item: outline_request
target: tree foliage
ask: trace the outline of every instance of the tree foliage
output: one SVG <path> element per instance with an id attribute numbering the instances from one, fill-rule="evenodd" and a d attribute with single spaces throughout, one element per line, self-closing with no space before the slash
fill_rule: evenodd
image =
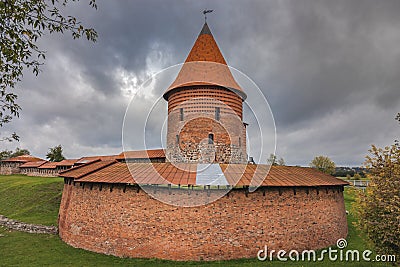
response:
<path id="1" fill-rule="evenodd" d="M 5 136 L 0 138 L 0 142 L 4 141 L 8 141 L 10 142 L 15 141 L 13 140 L 19 141 L 19 137 L 15 132 L 10 135 L 12 136 Z M 0 122 L 0 129 L 4 123 L 9 123 L 7 122 L 11 121 L 12 117 L 11 116 L 10 120 L 8 120 L 4 122 Z M 2 111 L 0 111 L 0 121 L 2 121 L 1 117 L 3 114 L 2 112 L 6 111 L 2 109 Z M 1 106 L 0 108 L 1 110 Z"/>
<path id="2" fill-rule="evenodd" d="M 400 257 L 400 148 L 398 144 L 394 144 L 388 147 L 378 148 L 373 145 L 369 152 L 371 153 L 366 158 L 366 164 L 370 172 L 371 181 L 365 192 L 360 192 L 354 205 L 354 209 L 359 219 L 357 226 L 366 233 L 368 237 L 374 244 L 378 253 L 385 254 L 395 254 L 398 260 Z"/>
<path id="3" fill-rule="evenodd" d="M 10 157 L 11 157 L 11 158 L 20 156 L 25 155 L 29 155 L 31 154 L 29 150 L 28 149 L 24 149 L 16 148 L 15 152 L 12 153 Z"/>
<path id="4" fill-rule="evenodd" d="M 1 40 L 0 45 L 0 128 L 5 124 L 10 122 L 14 117 L 18 117 L 21 107 L 16 103 L 17 97 L 13 90 L 22 77 L 24 69 L 30 68 L 36 76 L 40 71 L 40 67 L 45 59 L 45 51 L 39 48 L 38 43 L 39 39 L 46 33 L 59 33 L 70 32 L 74 39 L 85 37 L 91 41 L 95 41 L 97 37 L 97 33 L 94 29 L 84 27 L 75 17 L 68 15 L 64 15 L 62 11 L 65 6 L 71 2 L 77 2 L 80 0 L 0 0 L 0 36 Z M 5 137 L 0 140 L 18 140 L 18 136 L 14 133 L 11 137 Z M 97 8 L 95 0 L 89 0 L 89 5 L 94 8 Z"/>
<path id="5" fill-rule="evenodd" d="M 279 165 L 284 166 L 285 164 L 285 162 L 283 158 L 281 157 L 279 160 L 278 157 L 276 155 L 271 153 L 268 159 L 267 160 L 267 164 L 270 165 L 275 166 Z"/>
<path id="6" fill-rule="evenodd" d="M 335 171 L 336 166 L 334 162 L 328 157 L 324 156 L 321 155 L 314 158 L 310 163 L 310 167 L 315 168 L 325 173 L 329 174 L 333 174 Z"/>
<path id="7" fill-rule="evenodd" d="M 354 180 L 360 180 L 362 178 L 360 174 L 359 173 L 355 173 L 353 177 Z"/>
<path id="8" fill-rule="evenodd" d="M 28 149 L 24 149 L 16 148 L 16 150 L 14 152 L 10 150 L 7 150 L 7 149 L 0 152 L 0 160 L 2 160 L 6 159 L 20 156 L 25 155 L 30 155 L 30 151 Z"/>
<path id="9" fill-rule="evenodd" d="M 8 149 L 1 151 L 0 154 L 0 160 L 2 160 L 6 159 L 11 158 L 12 151 L 10 150 L 6 150 Z"/>
<path id="10" fill-rule="evenodd" d="M 333 176 L 340 177 L 347 177 L 348 175 L 352 177 L 355 173 L 355 170 L 349 167 L 336 167 Z"/>
<path id="11" fill-rule="evenodd" d="M 50 161 L 55 162 L 59 162 L 65 159 L 65 157 L 63 155 L 63 149 L 61 145 L 59 145 L 52 148 L 49 148 L 49 150 L 47 154 L 46 153 L 46 158 Z"/>
<path id="12" fill-rule="evenodd" d="M 271 153 L 268 159 L 267 160 L 267 164 L 269 165 L 273 165 L 271 166 L 277 165 L 277 157 L 276 155 Z"/>

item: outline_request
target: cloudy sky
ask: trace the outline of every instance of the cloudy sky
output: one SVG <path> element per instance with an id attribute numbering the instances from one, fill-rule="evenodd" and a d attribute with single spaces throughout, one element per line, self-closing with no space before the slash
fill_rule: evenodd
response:
<path id="1" fill-rule="evenodd" d="M 361 165 L 371 144 L 382 146 L 390 144 L 400 137 L 400 126 L 394 119 L 400 107 L 400 0 L 349 0 L 225 1 L 102 1 L 98 0 L 98 11 L 89 8 L 86 2 L 71 4 L 67 12 L 82 19 L 85 25 L 94 27 L 100 33 L 96 44 L 83 40 L 74 40 L 68 35 L 48 35 L 40 41 L 40 47 L 48 52 L 42 74 L 36 77 L 27 72 L 18 87 L 19 103 L 22 107 L 21 117 L 2 129 L 3 133 L 16 131 L 22 139 L 19 143 L 1 144 L 2 148 L 26 147 L 36 156 L 45 157 L 48 148 L 62 143 L 66 157 L 76 158 L 86 155 L 112 154 L 122 152 L 121 132 L 125 111 L 132 97 L 136 99 L 135 109 L 139 123 L 149 105 L 159 97 L 156 92 L 137 92 L 138 86 L 156 72 L 184 61 L 201 29 L 204 19 L 200 11 L 206 8 L 215 10 L 208 18 L 208 23 L 219 46 L 229 65 L 248 75 L 258 86 L 268 101 L 275 119 L 277 136 L 277 154 L 285 159 L 288 164 L 307 165 L 315 155 L 328 155 L 339 165 Z M 135 115 L 128 122 L 135 125 Z M 143 149 L 138 142 L 137 149 Z M 152 144 L 157 145 L 157 139 Z"/>

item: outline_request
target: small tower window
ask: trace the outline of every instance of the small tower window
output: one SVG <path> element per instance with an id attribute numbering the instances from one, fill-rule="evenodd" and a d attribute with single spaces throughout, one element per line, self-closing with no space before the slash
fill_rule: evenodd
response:
<path id="1" fill-rule="evenodd" d="M 213 135 L 212 133 L 208 135 L 208 144 L 213 144 L 214 142 L 214 133 Z"/>
<path id="2" fill-rule="evenodd" d="M 219 121 L 220 119 L 220 107 L 215 107 L 215 120 Z"/>
<path id="3" fill-rule="evenodd" d="M 239 147 L 241 147 L 241 137 L 240 136 L 238 141 L 239 143 Z"/>
<path id="4" fill-rule="evenodd" d="M 180 121 L 183 121 L 184 119 L 184 112 L 183 108 L 180 108 Z"/>
<path id="5" fill-rule="evenodd" d="M 179 138 L 179 135 L 176 135 L 176 144 L 179 145 L 179 140 L 180 142 Z"/>

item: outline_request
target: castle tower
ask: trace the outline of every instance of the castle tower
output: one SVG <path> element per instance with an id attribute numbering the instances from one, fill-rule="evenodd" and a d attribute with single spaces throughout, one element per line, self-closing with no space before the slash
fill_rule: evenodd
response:
<path id="1" fill-rule="evenodd" d="M 154 162 L 164 158 L 164 149 L 133 151 L 125 151 L 114 160 L 110 158 L 92 161 L 61 173 L 65 181 L 58 218 L 58 230 L 61 240 L 72 246 L 119 257 L 146 258 L 156 258 L 179 261 L 226 260 L 244 258 L 254 258 L 267 244 L 270 251 L 295 250 L 300 253 L 332 246 L 348 235 L 347 221 L 343 193 L 346 182 L 312 168 L 247 164 L 198 164 L 203 163 L 246 163 L 246 131 L 242 116 L 242 105 L 246 95 L 235 80 L 226 63 L 208 27 L 205 23 L 203 28 L 174 82 L 167 89 L 163 97 L 168 101 L 168 120 L 166 157 L 170 162 Z M 212 11 L 205 9 L 204 14 Z"/>
<path id="2" fill-rule="evenodd" d="M 206 22 L 174 82 L 169 87 L 164 94 L 164 99 L 168 101 L 168 119 L 166 156 L 169 161 L 174 162 L 221 163 L 247 163 L 246 144 L 246 125 L 243 121 L 242 103 L 246 99 L 246 95 L 242 89 L 235 80 Z"/>

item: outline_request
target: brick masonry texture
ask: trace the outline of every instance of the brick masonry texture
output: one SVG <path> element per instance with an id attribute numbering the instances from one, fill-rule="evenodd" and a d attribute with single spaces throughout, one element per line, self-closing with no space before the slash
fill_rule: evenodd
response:
<path id="1" fill-rule="evenodd" d="M 247 163 L 246 144 L 246 130 L 242 120 L 242 99 L 234 93 L 226 89 L 216 86 L 203 87 L 199 86 L 194 86 L 182 89 L 172 93 L 168 99 L 168 119 L 167 142 L 167 157 L 170 162 L 191 162 L 210 163 L 214 162 L 227 163 Z M 208 139 L 210 133 L 214 135 L 213 145 L 209 145 Z M 217 120 L 216 116 L 216 108 L 221 109 Z"/>
<path id="2" fill-rule="evenodd" d="M 115 186 L 111 189 L 109 185 L 94 184 L 92 188 L 88 185 L 78 183 L 65 184 L 59 214 L 59 234 L 64 241 L 73 246 L 97 252 L 123 257 L 156 258 L 175 260 L 220 260 L 240 258 L 255 258 L 259 249 L 267 245 L 269 249 L 301 250 L 308 249 L 319 249 L 335 244 L 337 239 L 347 237 L 347 225 L 342 186 L 312 188 L 260 188 L 252 193 L 245 194 L 245 189 L 235 189 L 227 195 L 208 205 L 188 208 L 171 206 L 154 199 L 138 187 L 128 186 L 124 193 L 124 186 Z M 181 198 L 196 197 L 206 199 L 217 193 L 212 190 L 209 197 L 206 190 L 195 190 L 189 195 L 187 189 L 168 189 L 158 188 L 157 193 Z"/>
<path id="3" fill-rule="evenodd" d="M 209 111 L 213 113 L 215 106 L 221 106 L 221 113 L 235 113 L 242 119 L 242 99 L 234 92 L 224 88 L 217 86 L 191 86 L 189 87 L 182 88 L 173 93 L 171 93 L 168 99 L 168 114 L 173 110 L 178 108 L 184 108 L 188 112 L 200 112 Z"/>

